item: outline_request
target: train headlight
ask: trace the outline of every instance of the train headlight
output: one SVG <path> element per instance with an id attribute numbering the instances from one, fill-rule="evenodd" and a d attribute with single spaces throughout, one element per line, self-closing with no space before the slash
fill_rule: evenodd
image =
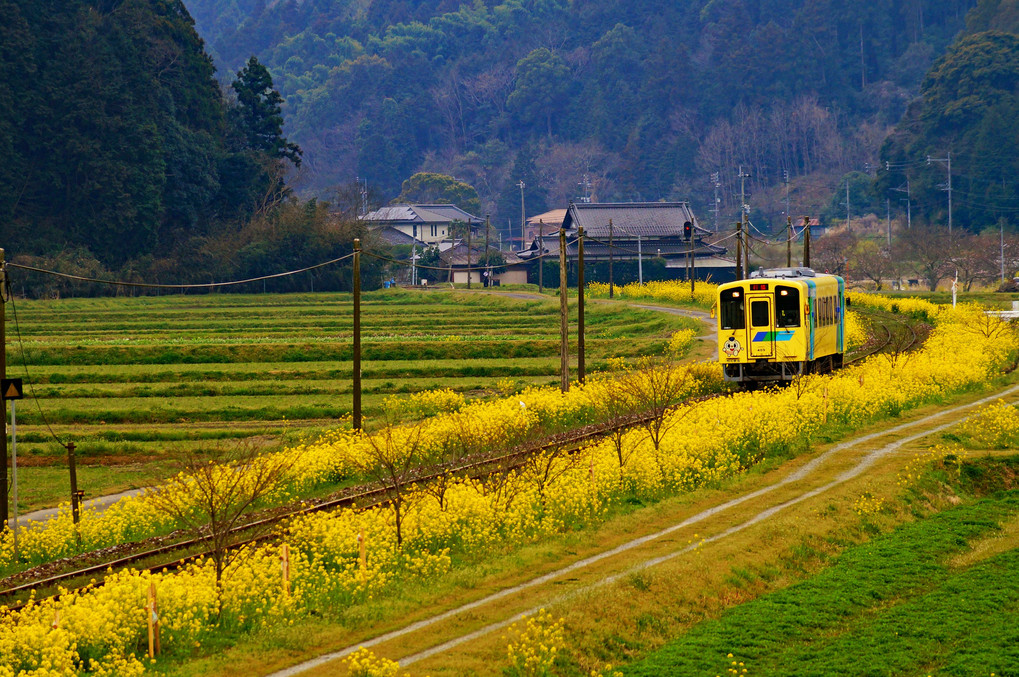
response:
<path id="1" fill-rule="evenodd" d="M 781 290 L 780 293 L 781 296 L 786 296 L 788 295 L 788 291 L 786 290 Z"/>

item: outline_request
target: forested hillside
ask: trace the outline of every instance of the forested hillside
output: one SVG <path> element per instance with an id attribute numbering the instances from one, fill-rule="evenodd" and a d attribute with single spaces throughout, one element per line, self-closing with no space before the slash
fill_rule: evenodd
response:
<path id="1" fill-rule="evenodd" d="M 278 99 L 266 70 L 255 61 L 246 65 L 232 88 L 238 101 L 228 106 L 189 13 L 179 0 L 0 0 L 0 190 L 0 209 L 4 223 L 3 245 L 15 253 L 53 253 L 71 248 L 105 266 L 120 267 L 130 260 L 166 254 L 175 248 L 202 249 L 204 238 L 220 233 L 225 224 L 249 220 L 263 203 L 285 193 L 278 164 L 285 159 L 299 164 L 298 148 L 282 138 Z"/>
<path id="2" fill-rule="evenodd" d="M 360 176 L 395 197 L 401 181 L 418 169 L 448 173 L 475 185 L 500 224 L 519 217 L 519 180 L 525 181 L 528 212 L 559 205 L 583 191 L 578 185 L 587 174 L 595 200 L 693 198 L 703 220 L 714 198 L 710 175 L 718 171 L 723 211 L 735 207 L 740 164 L 750 176 L 748 186 L 763 217 L 783 209 L 786 172 L 799 213 L 825 204 L 847 171 L 874 172 L 880 145 L 915 96 L 926 71 L 962 29 L 973 0 L 824 0 L 743 1 L 671 0 L 572 2 L 565 0 L 426 0 L 414 3 L 403 0 L 187 0 L 201 31 L 227 73 L 253 53 L 267 64 L 287 101 L 288 132 L 307 152 L 302 188 L 322 191 Z"/>

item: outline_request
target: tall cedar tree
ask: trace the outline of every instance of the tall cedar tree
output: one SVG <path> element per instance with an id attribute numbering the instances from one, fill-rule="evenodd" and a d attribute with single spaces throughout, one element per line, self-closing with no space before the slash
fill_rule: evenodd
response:
<path id="1" fill-rule="evenodd" d="M 273 158 L 286 159 L 299 167 L 301 163 L 302 151 L 298 145 L 287 141 L 282 132 L 283 121 L 282 110 L 283 98 L 273 87 L 273 81 L 268 71 L 253 55 L 245 67 L 238 72 L 237 78 L 231 85 L 237 95 L 238 105 L 234 110 L 239 130 L 243 133 L 248 148 L 265 154 Z"/>

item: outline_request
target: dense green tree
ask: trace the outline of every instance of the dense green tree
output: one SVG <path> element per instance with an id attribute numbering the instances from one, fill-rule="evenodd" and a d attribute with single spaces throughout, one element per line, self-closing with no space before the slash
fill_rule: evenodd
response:
<path id="1" fill-rule="evenodd" d="M 481 203 L 475 188 L 469 184 L 446 175 L 428 172 L 420 172 L 413 175 L 402 183 L 400 195 L 392 202 L 397 203 L 416 203 L 453 204 L 476 217 L 481 211 Z"/>
<path id="2" fill-rule="evenodd" d="M 562 57 L 543 47 L 533 51 L 516 63 L 516 80 L 514 88 L 507 100 L 507 106 L 512 110 L 516 111 L 521 121 L 527 125 L 533 125 L 536 121 L 543 122 L 549 138 L 553 133 L 553 116 L 565 109 L 571 82 L 569 67 Z"/>

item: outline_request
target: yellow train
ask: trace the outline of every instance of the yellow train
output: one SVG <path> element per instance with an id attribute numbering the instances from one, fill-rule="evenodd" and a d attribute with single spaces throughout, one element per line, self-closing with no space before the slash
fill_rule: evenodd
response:
<path id="1" fill-rule="evenodd" d="M 726 381 L 749 384 L 790 381 L 798 375 L 830 371 L 842 367 L 844 350 L 845 281 L 839 276 L 816 273 L 808 268 L 782 268 L 754 272 L 750 278 L 721 285 L 718 290 L 718 353 Z"/>

